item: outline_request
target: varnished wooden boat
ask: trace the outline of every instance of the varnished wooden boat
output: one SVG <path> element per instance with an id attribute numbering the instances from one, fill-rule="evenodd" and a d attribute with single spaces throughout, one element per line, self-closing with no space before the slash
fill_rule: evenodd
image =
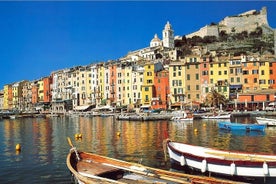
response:
<path id="1" fill-rule="evenodd" d="M 172 184 L 181 183 L 210 183 L 214 184 L 219 183 L 224 184 L 233 183 L 233 182 L 224 180 L 220 180 L 215 178 L 209 177 L 195 176 L 177 172 L 173 172 L 149 167 L 138 164 L 115 159 L 90 153 L 77 151 L 73 146 L 70 139 L 68 137 L 68 141 L 72 148 L 67 157 L 66 163 L 68 168 L 74 177 L 77 183 L 85 183 L 89 184 L 94 183 L 119 183 L 123 184 L 150 183 L 154 183 L 163 184 L 168 183 Z"/>

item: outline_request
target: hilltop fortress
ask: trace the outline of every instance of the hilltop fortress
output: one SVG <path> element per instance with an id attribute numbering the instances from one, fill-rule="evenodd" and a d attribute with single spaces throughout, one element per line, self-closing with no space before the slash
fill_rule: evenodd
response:
<path id="1" fill-rule="evenodd" d="M 228 34 L 233 33 L 239 33 L 245 31 L 249 33 L 256 30 L 257 27 L 262 27 L 264 35 L 265 34 L 269 34 L 274 33 L 274 30 L 268 25 L 267 16 L 267 8 L 263 7 L 260 11 L 252 10 L 233 16 L 228 16 L 226 17 L 221 21 L 217 24 L 212 23 L 211 25 L 207 25 L 199 30 L 193 33 L 186 35 L 186 38 L 191 38 L 194 36 L 199 36 L 203 38 L 203 37 L 208 36 L 214 36 L 218 37 L 220 32 L 224 31 Z"/>

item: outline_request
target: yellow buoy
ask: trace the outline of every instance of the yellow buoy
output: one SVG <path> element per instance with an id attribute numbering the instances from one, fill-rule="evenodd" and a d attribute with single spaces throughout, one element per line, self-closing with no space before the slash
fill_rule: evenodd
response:
<path id="1" fill-rule="evenodd" d="M 197 128 L 195 128 L 194 131 L 195 133 L 198 132 Z"/>
<path id="2" fill-rule="evenodd" d="M 204 122 L 203 127 L 206 127 L 206 124 Z"/>
<path id="3" fill-rule="evenodd" d="M 75 136 L 76 140 L 79 136 L 79 134 L 76 133 Z"/>
<path id="4" fill-rule="evenodd" d="M 120 136 L 120 132 L 117 132 L 117 136 Z"/>
<path id="5" fill-rule="evenodd" d="M 17 150 L 15 151 L 20 151 L 21 149 L 21 145 L 19 144 L 17 144 L 15 148 Z"/>
<path id="6" fill-rule="evenodd" d="M 78 134 L 78 138 L 82 138 L 82 134 Z"/>

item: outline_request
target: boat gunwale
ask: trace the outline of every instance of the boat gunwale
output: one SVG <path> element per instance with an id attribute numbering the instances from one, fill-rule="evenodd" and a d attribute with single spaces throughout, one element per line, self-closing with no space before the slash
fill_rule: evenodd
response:
<path id="1" fill-rule="evenodd" d="M 200 162 L 204 160 L 206 160 L 208 164 L 230 165 L 234 162 L 236 166 L 245 167 L 263 167 L 265 161 L 270 168 L 276 167 L 276 156 L 271 154 L 255 154 L 260 156 L 269 157 L 275 156 L 275 161 L 273 160 L 246 160 L 242 159 L 232 160 L 224 158 L 219 158 L 211 157 L 211 153 L 210 155 L 209 153 L 210 157 L 199 156 L 192 153 L 186 152 L 184 152 L 176 148 L 172 145 L 170 143 L 174 144 L 172 143 L 183 144 L 178 142 L 177 142 L 169 140 L 167 142 L 167 146 L 176 154 L 180 156 L 182 155 L 187 158 L 193 160 Z M 225 154 L 229 153 L 233 154 L 252 155 L 254 158 L 254 154 L 250 153 L 246 152 L 230 151 L 228 152 L 224 150 L 221 150 L 212 148 L 208 148 L 200 146 L 197 146 L 185 143 L 186 145 L 191 146 L 197 148 L 201 148 L 208 149 L 208 151 L 221 152 L 225 152 Z"/>

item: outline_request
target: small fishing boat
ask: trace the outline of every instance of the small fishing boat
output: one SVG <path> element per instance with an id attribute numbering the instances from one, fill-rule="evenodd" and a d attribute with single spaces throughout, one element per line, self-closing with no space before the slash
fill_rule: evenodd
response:
<path id="1" fill-rule="evenodd" d="M 206 113 L 199 116 L 203 119 L 230 119 L 231 117 L 231 113 L 215 113 L 209 114 L 211 113 Z"/>
<path id="2" fill-rule="evenodd" d="M 218 125 L 219 128 L 225 130 L 234 131 L 232 130 L 236 130 L 253 131 L 264 131 L 266 127 L 266 125 L 254 124 L 245 124 L 239 123 L 223 122 L 219 122 Z"/>
<path id="3" fill-rule="evenodd" d="M 170 119 L 173 121 L 178 121 L 176 122 L 183 121 L 193 121 L 193 115 L 192 113 L 188 111 L 180 110 L 181 111 L 176 111 L 172 112 L 173 117 Z"/>
<path id="4" fill-rule="evenodd" d="M 91 153 L 83 152 L 78 151 L 73 145 L 70 138 L 68 138 L 68 142 L 72 148 L 67 156 L 66 163 L 68 168 L 72 174 L 76 182 L 89 184 L 94 183 L 114 183 L 123 184 L 146 183 L 165 183 L 175 184 L 184 183 L 200 183 L 219 184 L 217 183 L 226 184 L 230 184 L 234 182 L 226 180 L 218 179 L 211 177 L 199 176 L 195 176 L 177 172 L 173 172 L 149 167 L 134 163 L 124 161 Z"/>
<path id="5" fill-rule="evenodd" d="M 176 164 L 180 166 L 185 166 L 203 172 L 201 173 L 209 172 L 209 174 L 214 173 L 223 175 L 228 176 L 253 177 L 276 177 L 276 155 L 249 153 L 226 151 L 209 148 L 171 141 L 167 138 L 166 143 L 170 158 L 172 164 Z"/>
<path id="6" fill-rule="evenodd" d="M 276 119 L 268 118 L 260 117 L 256 117 L 256 120 L 258 124 L 263 125 L 272 126 L 276 126 Z"/>

